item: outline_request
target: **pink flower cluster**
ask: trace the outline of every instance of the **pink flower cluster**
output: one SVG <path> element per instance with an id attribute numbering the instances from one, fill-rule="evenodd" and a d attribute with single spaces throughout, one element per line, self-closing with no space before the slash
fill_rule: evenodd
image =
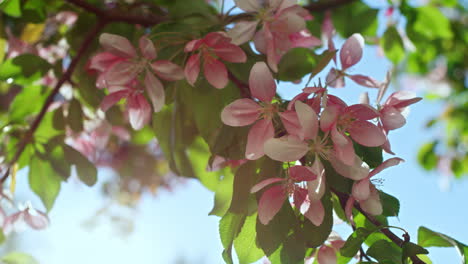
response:
<path id="1" fill-rule="evenodd" d="M 49 219 L 46 214 L 33 208 L 29 202 L 19 206 L 18 211 L 14 213 L 9 215 L 0 206 L 0 223 L 4 234 L 9 234 L 15 231 L 20 231 L 27 227 L 37 230 L 45 229 L 49 224 Z M 0 195 L 3 200 L 7 200 L 10 204 L 14 202 L 3 194 Z"/>

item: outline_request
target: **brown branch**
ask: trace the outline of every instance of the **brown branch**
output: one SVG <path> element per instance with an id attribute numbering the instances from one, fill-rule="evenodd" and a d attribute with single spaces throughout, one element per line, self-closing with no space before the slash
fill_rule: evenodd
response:
<path id="1" fill-rule="evenodd" d="M 357 0 L 321 0 L 323 1 L 315 2 L 311 3 L 305 6 L 302 7 L 306 9 L 310 12 L 322 12 L 327 10 L 336 8 L 349 4 L 356 1 Z"/>
<path id="2" fill-rule="evenodd" d="M 107 23 L 106 21 L 102 20 L 98 20 L 98 22 L 95 26 L 86 36 L 76 55 L 72 60 L 69 66 L 66 71 L 57 83 L 47 98 L 39 113 L 36 117 L 29 129 L 26 132 L 22 139 L 18 144 L 17 149 L 13 158 L 9 162 L 9 167 L 4 174 L 0 180 L 0 183 L 3 184 L 9 175 L 10 167 L 17 162 L 24 150 L 28 143 L 32 141 L 34 134 L 38 128 L 41 122 L 45 116 L 50 106 L 54 101 L 55 97 L 58 93 L 61 87 L 66 81 L 70 79 L 73 72 L 81 58 L 86 51 L 91 45 L 93 41 L 97 36 L 102 29 Z"/>
<path id="3" fill-rule="evenodd" d="M 389 229 L 387 228 L 383 228 L 379 230 L 379 231 L 385 235 L 396 244 L 400 247 L 403 247 L 404 243 L 409 242 L 410 238 L 408 232 L 403 235 L 404 240 L 399 237 Z M 376 219 L 372 216 L 368 214 L 356 203 L 355 208 L 362 214 L 373 224 L 378 227 L 382 227 L 383 225 Z M 342 193 L 335 190 L 332 190 L 338 197 L 343 208 L 344 209 L 343 205 L 347 203 L 345 202 L 350 198 L 348 194 Z M 410 256 L 411 259 L 414 264 L 427 264 L 415 255 L 412 256 Z"/>
<path id="4" fill-rule="evenodd" d="M 249 86 L 245 83 L 240 80 L 233 74 L 229 71 L 228 72 L 228 78 L 239 88 L 240 92 L 242 98 L 252 98 Z"/>

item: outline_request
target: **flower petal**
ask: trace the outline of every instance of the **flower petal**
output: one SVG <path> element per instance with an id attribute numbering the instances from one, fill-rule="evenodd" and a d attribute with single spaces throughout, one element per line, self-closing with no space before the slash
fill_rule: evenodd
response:
<path id="1" fill-rule="evenodd" d="M 317 175 L 312 172 L 311 168 L 310 168 L 306 166 L 295 165 L 297 166 L 290 167 L 288 171 L 289 171 L 289 175 L 293 180 L 297 182 L 308 181 L 312 181 L 316 179 L 317 177 Z"/>
<path id="2" fill-rule="evenodd" d="M 232 38 L 232 43 L 236 45 L 240 45 L 245 43 L 251 40 L 255 34 L 258 23 L 258 21 L 240 21 L 230 30 L 227 32 L 228 36 Z"/>
<path id="3" fill-rule="evenodd" d="M 153 43 L 148 37 L 144 36 L 142 36 L 139 40 L 139 45 L 140 51 L 143 57 L 149 60 L 153 60 L 156 59 L 157 55 L 157 53 L 155 47 Z"/>
<path id="4" fill-rule="evenodd" d="M 288 134 L 293 135 L 299 138 L 304 138 L 304 134 L 301 126 L 296 112 L 294 111 L 288 110 L 283 112 L 279 113 L 280 118 Z"/>
<path id="5" fill-rule="evenodd" d="M 24 221 L 32 228 L 38 230 L 46 228 L 49 224 L 49 219 L 46 214 L 45 214 L 34 209 L 28 209 L 28 210 L 24 212 Z"/>
<path id="6" fill-rule="evenodd" d="M 354 160 L 355 154 L 354 147 L 352 141 L 344 134 L 336 129 L 336 126 L 334 126 L 331 131 L 331 136 L 333 143 L 336 157 L 341 161 L 347 165 L 352 165 L 354 164 Z"/>
<path id="7" fill-rule="evenodd" d="M 145 78 L 145 87 L 153 106 L 154 112 L 159 112 L 162 108 L 164 106 L 165 100 L 165 93 L 164 88 L 162 84 L 151 72 L 147 70 Z"/>
<path id="8" fill-rule="evenodd" d="M 320 173 L 322 174 L 318 174 L 316 179 L 312 181 L 308 181 L 307 183 L 309 198 L 311 201 L 316 201 L 321 199 L 325 192 L 325 186 L 326 186 L 324 173 Z"/>
<path id="9" fill-rule="evenodd" d="M 279 185 L 270 188 L 263 193 L 260 199 L 258 207 L 258 219 L 263 225 L 267 225 L 280 210 L 283 204 L 285 199 L 285 195 L 283 186 Z"/>
<path id="10" fill-rule="evenodd" d="M 325 215 L 325 211 L 322 203 L 321 200 L 314 200 L 310 202 L 309 210 L 303 215 L 307 218 L 316 226 L 320 226 L 322 223 Z"/>
<path id="11" fill-rule="evenodd" d="M 305 139 L 315 139 L 317 135 L 319 123 L 317 114 L 315 112 L 311 107 L 304 103 L 300 101 L 296 101 L 295 105 L 295 109 L 297 113 L 300 124 L 301 124 Z"/>
<path id="12" fill-rule="evenodd" d="M 332 126 L 336 123 L 341 112 L 339 107 L 337 106 L 327 106 L 323 111 L 320 118 L 320 127 L 323 132 L 331 131 L 330 130 L 334 127 Z"/>
<path id="13" fill-rule="evenodd" d="M 350 166 L 345 164 L 334 156 L 330 156 L 330 162 L 332 166 L 335 170 L 337 172 L 341 175 L 347 178 L 349 178 L 353 180 L 360 180 L 368 177 L 369 173 L 369 166 L 364 162 L 357 156 L 355 156 L 354 163 L 354 164 Z"/>
<path id="14" fill-rule="evenodd" d="M 372 185 L 371 186 L 371 193 L 368 199 L 363 201 L 360 201 L 360 205 L 363 210 L 368 213 L 375 216 L 383 213 L 383 208 L 380 200 L 380 196 L 376 188 Z"/>
<path id="15" fill-rule="evenodd" d="M 106 111 L 111 107 L 117 103 L 122 99 L 127 97 L 129 95 L 129 91 L 127 90 L 119 90 L 121 91 L 116 91 L 118 92 L 111 93 L 103 98 L 103 100 L 100 105 L 101 110 L 105 112 Z"/>
<path id="16" fill-rule="evenodd" d="M 239 99 L 226 106 L 221 113 L 221 119 L 224 124 L 231 126 L 244 126 L 249 125 L 256 121 L 259 117 L 261 108 L 257 103 L 250 99 L 246 98 L 243 99 Z"/>
<path id="17" fill-rule="evenodd" d="M 256 0 L 234 0 L 236 6 L 243 10 L 243 11 L 250 12 L 255 12 L 261 9 L 262 7 L 260 4 L 260 2 Z"/>
<path id="18" fill-rule="evenodd" d="M 347 130 L 352 138 L 358 143 L 364 146 L 373 147 L 380 146 L 385 143 L 387 139 L 384 133 L 375 125 L 367 121 L 356 120 L 352 124 Z"/>
<path id="19" fill-rule="evenodd" d="M 90 61 L 89 68 L 92 69 L 102 72 L 106 71 L 109 68 L 115 63 L 120 60 L 124 60 L 122 58 L 117 56 L 112 53 L 108 52 L 102 52 L 93 56 Z"/>
<path id="20" fill-rule="evenodd" d="M 205 56 L 204 59 L 204 74 L 207 80 L 210 84 L 216 88 L 221 89 L 225 87 L 227 85 L 228 81 L 228 77 L 227 70 L 224 64 L 222 63 L 218 60 L 211 57 Z"/>
<path id="21" fill-rule="evenodd" d="M 131 125 L 133 129 L 138 130 L 142 129 L 145 125 L 149 123 L 151 115 L 151 107 L 143 95 L 139 94 L 136 94 L 131 96 L 127 99 L 129 119 Z"/>
<path id="22" fill-rule="evenodd" d="M 135 63 L 130 61 L 119 61 L 111 66 L 103 75 L 103 81 L 106 87 L 118 85 L 123 85 L 127 84 L 131 81 L 136 78 L 140 71 Z"/>
<path id="23" fill-rule="evenodd" d="M 185 77 L 188 83 L 192 85 L 192 87 L 195 83 L 198 77 L 200 70 L 200 54 L 195 54 L 191 55 L 186 63 L 184 70 Z"/>
<path id="24" fill-rule="evenodd" d="M 392 158 L 391 158 L 385 161 L 374 169 L 374 170 L 369 173 L 369 178 L 379 173 L 383 170 L 390 167 L 395 166 L 403 162 L 404 162 L 404 160 L 400 158 L 396 157 Z"/>
<path id="25" fill-rule="evenodd" d="M 136 52 L 133 46 L 127 38 L 118 35 L 106 33 L 104 33 L 100 35 L 99 39 L 100 45 L 104 47 L 104 49 L 118 56 L 128 58 L 133 58 L 137 56 Z"/>
<path id="26" fill-rule="evenodd" d="M 406 120 L 404 116 L 396 109 L 394 107 L 388 106 L 384 106 L 381 110 L 380 114 L 382 115 L 380 117 L 383 127 L 386 131 L 393 130 L 400 128 L 406 124 Z"/>
<path id="27" fill-rule="evenodd" d="M 324 245 L 320 247 L 317 254 L 317 259 L 318 263 L 323 264 L 336 264 L 337 262 L 337 258 L 335 250 L 328 246 Z"/>
<path id="28" fill-rule="evenodd" d="M 380 115 L 378 111 L 374 108 L 371 106 L 367 104 L 354 104 L 344 109 L 344 112 L 350 115 L 354 118 L 360 120 L 368 120 L 376 118 Z"/>
<path id="29" fill-rule="evenodd" d="M 293 136 L 286 136 L 279 138 L 273 138 L 265 142 L 264 149 L 266 155 L 272 159 L 278 161 L 289 162 L 298 160 L 304 156 L 309 150 L 308 144 L 304 142 Z"/>
<path id="30" fill-rule="evenodd" d="M 247 58 L 245 52 L 239 47 L 233 44 L 229 43 L 223 43 L 222 45 L 218 45 L 215 47 L 213 47 L 213 50 L 218 57 L 226 61 L 234 63 L 241 63 L 246 62 Z"/>
<path id="31" fill-rule="evenodd" d="M 371 183 L 368 177 L 354 183 L 352 189 L 352 195 L 356 200 L 361 201 L 368 199 L 370 195 L 370 187 Z"/>
<path id="32" fill-rule="evenodd" d="M 156 75 L 157 75 L 164 80 L 169 81 L 175 81 L 184 79 L 184 72 L 182 68 L 178 65 L 170 61 L 166 60 L 160 60 L 151 64 L 152 69 L 155 71 Z"/>
<path id="33" fill-rule="evenodd" d="M 251 70 L 249 78 L 249 85 L 252 95 L 256 98 L 264 102 L 271 102 L 271 101 L 275 95 L 276 91 L 276 85 L 272 75 L 267 65 L 263 62 L 258 62 L 254 64 Z"/>
<path id="34" fill-rule="evenodd" d="M 247 142 L 246 151 L 245 155 L 247 159 L 252 160 L 256 160 L 264 155 L 264 145 L 266 141 L 274 137 L 274 128 L 271 120 L 261 119 L 254 124 L 251 128 L 248 134 Z"/>
<path id="35" fill-rule="evenodd" d="M 335 68 L 331 68 L 329 72 L 326 77 L 326 82 L 328 86 L 335 88 L 341 88 L 345 86 L 345 82 L 343 76 L 340 76 L 340 73 Z"/>
<path id="36" fill-rule="evenodd" d="M 369 88 L 377 88 L 381 87 L 382 84 L 378 81 L 368 76 L 357 74 L 355 75 L 350 75 L 346 76 L 348 77 L 358 84 Z"/>
<path id="37" fill-rule="evenodd" d="M 269 178 L 267 179 L 262 181 L 253 186 L 250 191 L 251 193 L 255 193 L 261 190 L 265 187 L 271 184 L 283 181 L 285 181 L 285 179 L 283 178 Z"/>
<path id="38" fill-rule="evenodd" d="M 344 43 L 340 52 L 340 59 L 342 67 L 342 71 L 354 65 L 361 60 L 363 52 L 364 44 L 364 39 L 361 34 L 357 33 L 356 33 L 351 36 L 351 37 L 347 39 L 345 43 Z"/>

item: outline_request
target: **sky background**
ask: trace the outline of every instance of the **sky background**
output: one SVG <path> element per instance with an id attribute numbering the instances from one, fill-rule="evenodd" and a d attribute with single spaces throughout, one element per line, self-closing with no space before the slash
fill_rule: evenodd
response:
<path id="1" fill-rule="evenodd" d="M 9 238 L 15 242 L 13 247 L 4 246 L 2 250 L 6 252 L 14 250 L 26 252 L 34 256 L 43 264 L 111 263 L 116 264 L 140 263 L 145 264 L 223 264 L 221 253 L 223 249 L 219 238 L 218 227 L 219 217 L 207 215 L 212 208 L 214 195 L 193 179 L 179 186 L 172 192 L 162 190 L 156 197 L 145 195 L 136 209 L 132 211 L 118 206 L 111 206 L 111 213 L 101 219 L 92 230 L 84 224 L 101 208 L 109 203 L 101 194 L 101 185 L 108 177 L 112 177 L 112 172 L 108 170 L 100 170 L 100 181 L 95 187 L 89 188 L 72 179 L 68 183 L 62 184 L 62 190 L 50 215 L 51 225 L 47 230 L 41 231 L 26 230 Z M 399 199 L 401 204 L 399 217 L 392 219 L 391 224 L 402 227 L 409 231 L 412 241 L 417 241 L 417 227 L 423 226 L 448 235 L 468 244 L 468 229 L 464 227 L 468 221 L 468 215 L 466 207 L 468 180 L 451 181 L 448 188 L 440 188 L 448 182 L 440 179 L 448 178 L 436 172 L 426 172 L 417 164 L 416 153 L 420 146 L 428 140 L 444 132 L 440 127 L 430 130 L 424 128 L 426 122 L 441 111 L 442 106 L 430 101 L 424 100 L 412 106 L 406 125 L 401 129 L 391 132 L 390 137 L 393 151 L 407 162 L 382 172 L 376 177 L 384 179 L 383 183 L 379 188 Z M 383 79 L 390 65 L 384 58 L 378 56 L 378 49 L 367 47 L 361 62 L 353 68 L 351 72 L 369 75 L 379 80 Z M 372 103 L 378 92 L 360 87 L 348 81 L 346 89 L 330 90 L 332 94 L 339 95 L 349 104 L 357 103 L 361 92 L 369 90 Z M 455 248 L 430 248 L 430 257 L 434 263 L 461 263 Z M 27 184 L 27 170 L 22 170 L 18 176 L 17 200 L 31 200 L 35 206 L 40 206 L 40 202 L 29 190 Z M 109 215 L 125 217 L 133 220 L 133 231 L 123 235 L 119 225 L 115 223 Z M 299 92 L 304 86 L 279 83 L 279 91 L 283 96 L 290 98 Z M 343 225 L 337 227 L 343 238 L 347 238 L 352 228 Z M 339 40 L 336 43 L 339 48 L 343 42 Z M 387 95 L 391 92 L 398 87 L 392 87 Z"/>

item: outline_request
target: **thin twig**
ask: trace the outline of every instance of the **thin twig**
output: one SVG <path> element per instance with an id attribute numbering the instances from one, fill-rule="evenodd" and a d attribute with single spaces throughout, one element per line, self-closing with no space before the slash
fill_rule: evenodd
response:
<path id="1" fill-rule="evenodd" d="M 248 85 L 237 78 L 234 74 L 229 71 L 228 74 L 228 78 L 239 88 L 241 95 L 242 98 L 251 98 L 251 94 L 250 89 Z"/>

